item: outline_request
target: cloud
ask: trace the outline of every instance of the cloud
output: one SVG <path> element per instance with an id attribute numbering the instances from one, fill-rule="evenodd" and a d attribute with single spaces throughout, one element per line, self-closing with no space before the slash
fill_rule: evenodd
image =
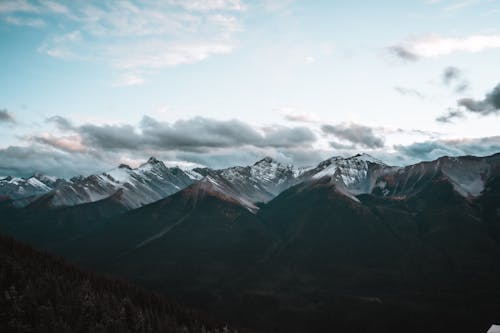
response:
<path id="1" fill-rule="evenodd" d="M 270 125 L 262 127 L 254 126 L 238 120 L 220 120 L 198 117 L 172 122 L 164 122 L 145 116 L 138 125 L 124 124 L 107 125 L 85 124 L 77 126 L 65 118 L 57 116 L 46 119 L 48 123 L 52 124 L 65 135 L 57 135 L 50 132 L 23 137 L 29 147 L 19 147 L 13 146 L 0 151 L 0 174 L 24 175 L 37 171 L 58 175 L 63 175 L 96 172 L 96 165 L 111 167 L 124 160 L 143 160 L 149 156 L 156 156 L 163 159 L 207 165 L 213 167 L 226 167 L 230 165 L 252 163 L 266 155 L 278 156 L 283 160 L 289 160 L 295 157 L 303 163 L 313 156 L 318 156 L 312 147 L 317 140 L 316 135 L 309 128 L 301 126 L 292 127 L 277 125 Z M 65 155 L 69 160 L 59 166 L 55 164 L 54 160 L 60 161 Z M 35 158 L 37 163 L 31 163 Z M 64 166 L 70 169 L 63 170 Z"/>
<path id="2" fill-rule="evenodd" d="M 367 148 L 371 148 L 371 149 L 384 147 L 384 137 L 376 135 L 373 128 L 367 126 L 351 123 L 352 124 L 330 125 L 325 125 L 321 126 L 321 130 L 328 135 L 332 135 L 341 140 L 347 141 L 347 142 L 356 147 Z M 334 148 L 335 146 L 340 147 L 339 143 L 330 143 Z M 341 144 L 343 148 L 342 149 L 349 147 L 349 145 Z"/>
<path id="3" fill-rule="evenodd" d="M 317 114 L 310 112 L 300 112 L 288 107 L 283 107 L 285 108 L 276 109 L 276 111 L 282 115 L 285 120 L 293 122 L 314 123 L 320 122 L 319 121 L 319 117 Z"/>
<path id="4" fill-rule="evenodd" d="M 27 18 L 11 16 L 7 16 L 2 20 L 5 22 L 14 25 L 21 26 L 36 27 L 34 28 L 42 27 L 46 25 L 45 21 L 39 18 Z"/>
<path id="5" fill-rule="evenodd" d="M 410 96 L 415 97 L 421 99 L 425 99 L 425 95 L 417 90 L 412 88 L 408 88 L 400 86 L 397 86 L 393 88 L 401 95 L 406 96 Z"/>
<path id="6" fill-rule="evenodd" d="M 466 0 L 458 2 L 457 2 L 450 5 L 445 8 L 445 11 L 448 12 L 452 12 L 464 9 L 465 8 L 478 4 L 482 1 L 480 0 Z"/>
<path id="7" fill-rule="evenodd" d="M 304 63 L 307 65 L 308 65 L 312 64 L 316 62 L 316 59 L 314 57 L 310 56 L 306 56 L 304 59 Z"/>
<path id="8" fill-rule="evenodd" d="M 63 151 L 70 152 L 84 152 L 89 149 L 82 143 L 81 137 L 77 135 L 59 137 L 46 133 L 44 135 L 31 137 L 30 139 L 39 143 L 59 149 Z"/>
<path id="9" fill-rule="evenodd" d="M 248 147 L 277 149 L 309 146 L 318 139 L 308 127 L 290 127 L 275 125 L 258 128 L 238 120 L 218 120 L 200 117 L 177 121 L 172 123 L 160 121 L 146 115 L 137 127 L 129 124 L 113 125 L 102 125 L 86 124 L 79 126 L 74 126 L 66 119 L 62 117 L 51 117 L 47 121 L 55 124 L 60 130 L 73 132 L 82 139 L 77 142 L 82 145 L 76 146 L 75 140 L 72 136 L 71 147 L 66 146 L 67 149 L 79 149 L 84 146 L 107 151 L 117 151 L 121 150 L 138 151 L 146 149 L 164 151 L 207 152 L 216 149 Z M 46 137 L 38 142 L 45 142 L 53 146 L 56 138 L 51 137 L 49 142 Z"/>
<path id="10" fill-rule="evenodd" d="M 75 30 L 62 35 L 53 37 L 48 41 L 44 42 L 38 49 L 39 52 L 55 58 L 66 59 L 77 59 L 82 58 L 83 52 L 77 51 L 76 47 L 82 45 L 82 34 L 79 30 Z"/>
<path id="11" fill-rule="evenodd" d="M 234 35 L 243 30 L 241 22 L 241 13 L 247 8 L 241 0 L 187 0 L 145 1 L 139 5 L 132 1 L 76 2 L 62 3 L 50 0 L 41 0 L 36 2 L 20 1 L 0 2 L 0 19 L 10 24 L 37 26 L 48 25 L 58 21 L 59 35 L 48 35 L 38 48 L 39 52 L 51 57 L 68 60 L 102 63 L 111 67 L 120 79 L 115 85 L 137 85 L 143 83 L 147 76 L 165 68 L 196 63 L 216 55 L 230 54 L 239 45 Z"/>
<path id="12" fill-rule="evenodd" d="M 98 148 L 106 150 L 120 149 L 137 150 L 141 144 L 141 136 L 135 132 L 133 125 L 105 125 L 99 126 L 97 125 L 87 124 L 76 128 L 77 133 L 81 135 L 85 144 L 94 148 Z"/>
<path id="13" fill-rule="evenodd" d="M 481 100 L 477 100 L 470 98 L 463 98 L 457 101 L 459 106 L 464 107 L 465 110 L 474 113 L 482 115 L 496 114 L 500 112 L 500 84 L 499 84 Z"/>
<path id="14" fill-rule="evenodd" d="M 41 145 L 33 145 L 28 147 L 16 146 L 10 146 L 4 149 L 0 149 L 0 174 L 7 175 L 22 176 L 26 177 L 38 172 L 50 175 L 55 175 L 61 177 L 71 177 L 83 173 L 87 174 L 101 172 L 111 167 L 111 165 L 96 157 L 87 154 L 75 153 L 69 153 Z"/>
<path id="15" fill-rule="evenodd" d="M 58 129 L 62 131 L 67 131 L 75 129 L 71 121 L 66 118 L 59 116 L 53 116 L 46 119 L 46 122 L 54 124 Z"/>
<path id="16" fill-rule="evenodd" d="M 113 85 L 113 86 L 117 87 L 132 86 L 141 85 L 145 83 L 147 81 L 140 75 L 129 73 L 126 74 L 122 74 L 119 78 Z"/>
<path id="17" fill-rule="evenodd" d="M 466 139 L 446 140 L 427 141 L 415 143 L 406 146 L 400 145 L 393 146 L 399 155 L 401 153 L 413 161 L 432 160 L 445 155 L 452 156 L 472 155 L 481 156 L 490 155 L 500 151 L 500 136 L 495 136 L 491 137 Z"/>
<path id="18" fill-rule="evenodd" d="M 434 58 L 448 55 L 457 52 L 476 53 L 491 49 L 495 49 L 500 48 L 500 35 L 496 34 L 482 35 L 474 35 L 462 37 L 443 37 L 437 34 L 433 34 L 422 36 L 410 38 L 395 45 L 389 47 L 389 51 L 398 57 L 404 60 L 415 61 L 424 58 Z"/>
<path id="19" fill-rule="evenodd" d="M 316 137 L 309 128 L 301 127 L 269 126 L 265 128 L 258 129 L 238 120 L 231 120 L 223 121 L 199 117 L 192 118 L 187 120 L 180 120 L 173 123 L 160 122 L 150 117 L 144 117 L 141 123 L 142 142 L 148 146 L 163 149 L 194 151 L 206 150 L 208 148 L 234 148 L 248 146 L 263 148 L 283 148 L 308 145 L 316 141 Z"/>
<path id="20" fill-rule="evenodd" d="M 451 123 L 454 119 L 459 118 L 464 118 L 465 116 L 464 112 L 458 109 L 452 109 L 450 108 L 447 113 L 443 115 L 436 118 L 437 123 L 438 122 L 445 123 Z"/>
<path id="21" fill-rule="evenodd" d="M 461 70 L 457 67 L 449 66 L 443 72 L 442 76 L 442 80 L 445 85 L 453 88 L 456 93 L 462 93 L 466 91 L 469 87 L 469 83 L 464 77 L 463 79 L 463 74 Z"/>
<path id="22" fill-rule="evenodd" d="M 444 123 L 449 123 L 453 120 L 459 118 L 465 118 L 465 112 L 470 113 L 476 114 L 481 116 L 485 116 L 493 114 L 500 114 L 500 84 L 498 84 L 491 92 L 487 93 L 483 99 L 462 98 L 457 101 L 458 108 L 450 108 L 447 113 L 443 115 L 436 118 L 436 121 Z"/>
<path id="23" fill-rule="evenodd" d="M 4 0 L 0 2 L 0 13 L 5 13 L 26 12 L 36 12 L 39 10 L 36 6 L 25 0 Z"/>
<path id="24" fill-rule="evenodd" d="M 185 9 L 197 11 L 211 11 L 215 10 L 232 11 L 240 11 L 246 8 L 243 3 L 239 0 L 169 0 L 170 3 L 184 7 Z"/>
<path id="25" fill-rule="evenodd" d="M 126 46 L 124 50 L 120 47 L 112 50 L 115 58 L 113 63 L 115 67 L 123 69 L 158 69 L 168 67 L 174 67 L 179 65 L 196 63 L 204 60 L 213 55 L 231 53 L 236 45 L 228 41 L 212 41 L 206 42 L 202 41 L 194 43 L 170 43 L 157 40 L 159 41 L 151 41 L 137 44 L 137 49 L 127 50 L 130 47 Z"/>
<path id="26" fill-rule="evenodd" d="M 6 109 L 0 109 L 0 124 L 3 123 L 14 123 L 15 121 L 15 120 L 11 113 Z"/>

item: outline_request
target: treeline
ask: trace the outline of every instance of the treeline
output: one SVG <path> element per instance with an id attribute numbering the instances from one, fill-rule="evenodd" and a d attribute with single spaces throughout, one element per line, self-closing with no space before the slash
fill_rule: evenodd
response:
<path id="1" fill-rule="evenodd" d="M 147 291 L 121 280 L 102 277 L 69 264 L 62 259 L 33 249 L 12 239 L 0 236 L 0 332 L 134 332 L 176 332 L 189 333 L 193 332 L 216 333 L 234 332 L 224 324 L 192 310 L 187 309 L 156 294 Z"/>

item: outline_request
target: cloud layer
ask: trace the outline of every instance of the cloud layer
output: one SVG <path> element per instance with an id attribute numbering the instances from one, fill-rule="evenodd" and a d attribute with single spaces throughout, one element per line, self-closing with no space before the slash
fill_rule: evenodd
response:
<path id="1" fill-rule="evenodd" d="M 53 1 L 5 0 L 0 3 L 0 21 L 13 25 L 40 28 L 50 25 L 55 21 L 59 22 L 57 29 L 61 33 L 48 35 L 37 50 L 47 56 L 71 60 L 82 60 L 103 63 L 112 67 L 116 72 L 117 80 L 114 84 L 115 87 L 144 84 L 150 74 L 163 68 L 199 62 L 211 56 L 231 53 L 237 46 L 236 33 L 242 30 L 239 14 L 247 8 L 241 0 L 186 0 L 144 1 L 139 4 L 129 0 L 72 2 L 65 4 Z"/>
<path id="2" fill-rule="evenodd" d="M 500 35 L 495 34 L 485 35 L 474 35 L 462 37 L 444 37 L 436 34 L 422 36 L 412 37 L 388 48 L 392 53 L 403 60 L 414 61 L 425 58 L 434 58 L 447 55 L 458 52 L 472 53 L 476 53 L 490 49 L 496 49 L 500 48 Z"/>
<path id="3" fill-rule="evenodd" d="M 330 135 L 347 143 L 338 142 L 334 141 L 329 144 L 334 148 L 339 149 L 368 148 L 372 149 L 377 148 L 382 148 L 384 145 L 384 139 L 381 135 L 376 135 L 373 128 L 362 125 L 351 123 L 352 124 L 328 125 L 323 125 L 321 128 L 325 134 Z"/>

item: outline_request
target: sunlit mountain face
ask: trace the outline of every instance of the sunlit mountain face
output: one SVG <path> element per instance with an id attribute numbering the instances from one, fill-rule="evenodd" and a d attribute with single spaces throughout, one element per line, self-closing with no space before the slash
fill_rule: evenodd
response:
<path id="1" fill-rule="evenodd" d="M 270 0 L 128 0 L 124 1 L 0 0 L 0 296 L 0 331 L 11 332 L 423 332 L 486 332 L 500 324 L 500 131 L 500 86 L 497 68 L 500 51 L 500 4 L 496 1 L 418 0 L 409 2 Z"/>

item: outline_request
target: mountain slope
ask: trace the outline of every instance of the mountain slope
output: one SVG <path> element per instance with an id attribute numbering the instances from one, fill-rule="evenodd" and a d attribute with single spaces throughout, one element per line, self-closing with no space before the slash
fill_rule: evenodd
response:
<path id="1" fill-rule="evenodd" d="M 496 310 L 500 307 L 500 199 L 500 154 L 482 158 L 444 158 L 403 168 L 388 167 L 367 156 L 328 159 L 316 168 L 294 173 L 294 178 L 276 177 L 271 161 L 263 161 L 264 171 L 258 172 L 258 191 L 247 193 L 252 167 L 239 167 L 222 173 L 207 169 L 193 170 L 202 178 L 184 189 L 156 202 L 112 216 L 95 217 L 91 228 L 75 237 L 69 232 L 63 235 L 71 241 L 55 243 L 52 249 L 90 267 L 129 278 L 155 290 L 159 290 L 202 308 L 209 309 L 241 326 L 273 332 L 321 332 L 335 329 L 342 332 L 379 331 L 400 333 L 402 326 L 406 332 L 481 332 L 500 319 Z M 52 207 L 40 201 L 22 209 L 36 212 L 26 229 L 40 230 L 30 235 L 34 241 L 36 233 L 49 234 L 60 226 L 51 224 L 41 212 Z M 287 189 L 265 204 L 254 205 L 255 193 L 270 193 L 263 185 L 268 178 L 271 184 L 302 182 Z M 54 215 L 50 218 L 64 224 L 65 211 L 52 208 Z M 22 220 L 13 222 L 21 228 L 8 230 L 14 234 L 24 232 Z M 88 206 L 78 205 L 65 209 L 83 209 L 77 214 L 84 216 Z M 0 205 L 19 212 L 3 200 Z M 93 204 L 110 204 L 104 200 Z"/>
<path id="2" fill-rule="evenodd" d="M 217 170 L 205 168 L 201 169 L 194 169 L 196 172 L 205 176 L 209 175 L 213 177 L 217 176 L 225 179 L 226 183 L 235 191 L 244 195 L 255 204 L 259 202 L 266 202 L 270 200 L 287 188 L 296 183 L 298 172 L 294 166 L 281 164 L 269 157 L 267 157 L 249 166 L 240 166 Z"/>
<path id="3" fill-rule="evenodd" d="M 60 259 L 34 250 L 11 239 L 0 237 L 0 321 L 0 331 L 5 332 L 176 332 L 230 332 L 226 325 L 196 312 L 167 301 L 159 295 L 151 293 L 122 281 L 104 278 L 69 265 Z"/>
<path id="4" fill-rule="evenodd" d="M 168 168 L 160 161 L 154 158 L 150 158 L 148 162 L 135 169 L 133 169 L 126 165 L 121 165 L 117 168 L 99 175 L 92 175 L 86 178 L 74 179 L 72 183 L 58 187 L 46 195 L 50 197 L 51 206 L 68 206 L 101 200 L 112 195 L 119 190 L 124 191 L 120 199 L 123 206 L 129 209 L 136 208 L 149 203 L 159 200 L 184 188 L 194 181 L 190 176 L 179 168 Z"/>
<path id="5" fill-rule="evenodd" d="M 67 181 L 44 175 L 38 173 L 28 178 L 12 177 L 0 177 L 0 191 L 1 195 L 10 197 L 12 199 L 32 198 L 45 193 L 67 182 Z"/>

